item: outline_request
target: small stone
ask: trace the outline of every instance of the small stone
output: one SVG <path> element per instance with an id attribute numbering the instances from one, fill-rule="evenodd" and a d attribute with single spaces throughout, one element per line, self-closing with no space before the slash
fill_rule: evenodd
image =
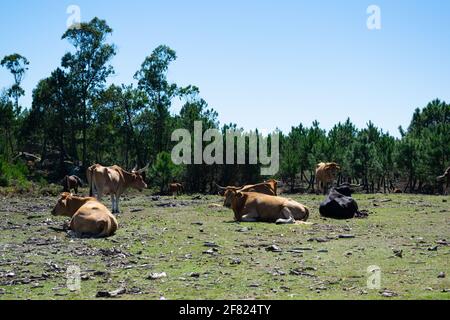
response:
<path id="1" fill-rule="evenodd" d="M 197 278 L 201 277 L 200 276 L 200 273 L 196 272 L 194 272 L 190 274 L 190 277 Z"/>
<path id="2" fill-rule="evenodd" d="M 388 290 L 384 290 L 386 291 L 381 292 L 381 295 L 384 297 L 394 297 L 399 295 L 394 292 Z"/>
<path id="3" fill-rule="evenodd" d="M 217 248 L 220 246 L 218 245 L 213 242 L 205 242 L 204 245 L 206 247 L 213 248 Z"/>
<path id="4" fill-rule="evenodd" d="M 268 247 L 267 246 L 266 251 L 275 252 L 282 252 L 281 248 L 280 248 L 276 245 L 272 245 Z"/>
<path id="5" fill-rule="evenodd" d="M 350 239 L 355 238 L 355 236 L 351 234 L 342 234 L 337 237 L 340 239 Z"/>
<path id="6" fill-rule="evenodd" d="M 110 292 L 109 293 L 111 297 L 115 297 L 119 295 L 125 294 L 126 293 L 126 289 L 125 288 L 121 288 Z"/>
<path id="7" fill-rule="evenodd" d="M 160 272 L 162 273 L 154 273 L 150 274 L 150 275 L 147 279 L 151 280 L 155 280 L 167 277 L 167 274 L 164 272 Z"/>
<path id="8" fill-rule="evenodd" d="M 403 250 L 399 249 L 393 249 L 393 252 L 396 257 L 403 258 Z"/>
<path id="9" fill-rule="evenodd" d="M 217 250 L 216 248 L 212 248 L 214 249 L 209 249 L 205 251 L 202 252 L 203 254 L 214 255 L 216 254 Z"/>
<path id="10" fill-rule="evenodd" d="M 434 246 L 427 249 L 429 251 L 438 251 L 438 246 Z"/>
<path id="11" fill-rule="evenodd" d="M 111 294 L 107 291 L 101 290 L 103 291 L 98 291 L 96 295 L 97 298 L 102 298 L 111 297 Z"/>
<path id="12" fill-rule="evenodd" d="M 440 272 L 438 276 L 438 278 L 442 279 L 446 277 L 446 274 L 444 272 Z"/>

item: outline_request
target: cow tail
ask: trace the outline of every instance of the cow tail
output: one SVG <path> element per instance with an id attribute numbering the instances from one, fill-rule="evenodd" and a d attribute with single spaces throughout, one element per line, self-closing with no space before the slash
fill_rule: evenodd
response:
<path id="1" fill-rule="evenodd" d="M 308 207 L 305 207 L 305 215 L 303 219 L 301 220 L 306 221 L 308 220 L 310 215 L 310 211 Z"/>
<path id="2" fill-rule="evenodd" d="M 78 185 L 81 187 L 83 187 L 83 184 L 81 179 L 77 176 L 75 176 L 76 180 L 78 181 Z"/>
<path id="3" fill-rule="evenodd" d="M 68 192 L 70 193 L 70 181 L 68 176 L 66 175 L 64 179 L 65 179 L 67 191 Z"/>

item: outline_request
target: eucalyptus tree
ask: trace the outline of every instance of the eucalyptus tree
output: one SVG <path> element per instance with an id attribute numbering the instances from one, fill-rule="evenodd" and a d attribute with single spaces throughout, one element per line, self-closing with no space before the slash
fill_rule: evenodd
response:
<path id="1" fill-rule="evenodd" d="M 23 56 L 19 54 L 15 53 L 15 54 L 5 56 L 1 61 L 0 65 L 8 69 L 13 76 L 14 80 L 14 83 L 8 91 L 9 96 L 13 98 L 15 102 L 15 110 L 16 114 L 20 114 L 19 98 L 25 94 L 24 90 L 21 86 L 21 84 L 29 65 L 29 61 Z"/>
<path id="2" fill-rule="evenodd" d="M 152 155 L 153 161 L 156 155 L 163 151 L 168 149 L 170 138 L 170 132 L 169 130 L 171 117 L 170 108 L 172 104 L 172 100 L 178 95 L 178 89 L 176 84 L 170 83 L 167 79 L 167 72 L 171 62 L 177 60 L 176 52 L 167 46 L 161 45 L 156 48 L 143 62 L 139 71 L 137 71 L 134 77 L 138 82 L 138 88 L 142 90 L 148 95 L 149 101 L 149 107 L 143 112 L 142 116 L 148 124 L 147 131 L 147 136 L 151 145 L 153 146 Z"/>
<path id="3" fill-rule="evenodd" d="M 113 67 L 109 64 L 116 52 L 115 46 L 106 42 L 108 36 L 112 34 L 113 30 L 109 27 L 105 20 L 102 20 L 96 17 L 89 22 L 79 24 L 79 26 L 70 28 L 63 34 L 62 39 L 68 40 L 74 47 L 75 51 L 66 53 L 62 59 L 62 65 L 67 71 L 78 98 L 78 103 L 72 107 L 79 109 L 82 120 L 82 156 L 83 166 L 87 165 L 88 150 L 87 141 L 87 133 L 88 125 L 90 121 L 92 101 L 99 92 L 104 89 L 107 78 L 114 73 Z"/>

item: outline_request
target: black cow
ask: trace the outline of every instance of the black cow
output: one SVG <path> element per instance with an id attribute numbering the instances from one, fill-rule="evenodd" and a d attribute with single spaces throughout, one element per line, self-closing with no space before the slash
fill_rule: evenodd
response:
<path id="1" fill-rule="evenodd" d="M 325 201 L 321 203 L 320 208 L 320 212 L 321 216 L 329 218 L 338 219 L 350 219 L 361 215 L 358 210 L 358 206 L 357 203 L 351 196 L 353 192 L 349 185 L 343 185 L 339 187 L 332 188 Z"/>
<path id="2" fill-rule="evenodd" d="M 66 175 L 61 182 L 61 184 L 63 188 L 63 192 L 69 192 L 70 194 L 71 189 L 74 189 L 76 195 L 78 192 L 78 188 L 83 186 L 83 184 L 81 180 L 78 176 L 72 175 L 73 176 L 68 176 Z"/>

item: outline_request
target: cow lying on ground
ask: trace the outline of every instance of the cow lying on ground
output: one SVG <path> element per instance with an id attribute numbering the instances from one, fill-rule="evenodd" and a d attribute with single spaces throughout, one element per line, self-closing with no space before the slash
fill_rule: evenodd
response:
<path id="1" fill-rule="evenodd" d="M 328 185 L 334 181 L 336 177 L 337 172 L 340 170 L 340 166 L 336 163 L 332 162 L 328 163 L 319 163 L 316 168 L 316 188 L 319 192 L 322 188 L 324 195 L 328 189 Z"/>
<path id="2" fill-rule="evenodd" d="M 339 187 L 332 188 L 325 201 L 321 203 L 319 211 L 320 211 L 321 216 L 329 218 L 338 219 L 350 219 L 356 217 L 364 217 L 365 215 L 359 212 L 357 203 L 351 196 L 353 192 L 349 185 L 343 185 Z"/>
<path id="3" fill-rule="evenodd" d="M 241 222 L 267 222 L 281 224 L 292 224 L 296 222 L 306 221 L 309 216 L 309 209 L 301 204 L 293 200 L 280 197 L 267 195 L 253 192 L 244 192 L 233 190 L 226 190 L 225 195 L 224 206 L 233 209 L 235 220 Z"/>
<path id="4" fill-rule="evenodd" d="M 63 192 L 71 192 L 72 188 L 75 192 L 76 195 L 78 192 L 78 188 L 83 186 L 81 179 L 77 176 L 74 175 L 70 176 L 66 175 L 63 179 L 61 183 L 61 184 L 63 188 Z"/>
<path id="5" fill-rule="evenodd" d="M 113 235 L 119 226 L 116 219 L 106 207 L 94 198 L 89 197 L 85 198 L 74 196 L 69 193 L 63 193 L 52 211 L 52 215 L 57 216 L 64 216 L 71 217 L 69 228 L 80 236 L 105 237 Z"/>
<path id="6" fill-rule="evenodd" d="M 240 187 L 231 187 L 233 186 L 223 187 L 216 185 L 218 186 L 220 190 L 219 195 L 223 196 L 224 194 L 225 196 L 226 191 L 231 190 L 243 192 L 254 192 L 268 195 L 277 196 L 277 188 L 278 182 L 275 180 L 271 179 L 262 183 L 251 185 L 247 185 Z"/>
<path id="7" fill-rule="evenodd" d="M 184 188 L 182 184 L 180 183 L 173 183 L 169 184 L 169 191 L 173 196 L 177 196 L 182 192 L 184 192 Z"/>
<path id="8" fill-rule="evenodd" d="M 90 196 L 93 197 L 95 192 L 97 199 L 101 201 L 102 195 L 111 195 L 112 207 L 112 213 L 120 213 L 119 208 L 119 200 L 121 195 L 129 188 L 138 189 L 140 192 L 148 186 L 143 180 L 142 173 L 147 170 L 148 166 L 140 170 L 133 170 L 131 173 L 124 170 L 118 166 L 104 167 L 98 164 L 96 164 L 87 169 L 87 177 L 90 187 Z"/>
<path id="9" fill-rule="evenodd" d="M 450 185 L 450 167 L 449 167 L 442 176 L 437 177 L 437 181 L 443 183 L 441 184 L 445 184 L 444 191 L 445 194 L 448 194 L 448 189 Z"/>

